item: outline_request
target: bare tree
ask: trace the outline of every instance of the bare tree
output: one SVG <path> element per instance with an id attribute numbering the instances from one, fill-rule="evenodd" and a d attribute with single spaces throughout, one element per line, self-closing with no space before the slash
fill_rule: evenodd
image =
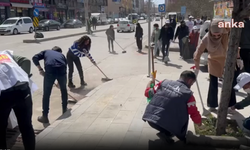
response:
<path id="1" fill-rule="evenodd" d="M 230 100 L 232 83 L 233 81 L 234 73 L 236 64 L 237 54 L 239 44 L 241 35 L 241 29 L 239 28 L 232 28 L 230 33 L 229 46 L 229 50 L 228 48 L 226 63 L 224 75 L 224 81 L 223 83 L 221 95 L 219 108 L 218 113 L 218 120 L 216 126 L 216 134 L 219 135 L 226 133 L 225 129 L 226 127 L 226 120 L 228 108 L 228 105 Z M 233 6 L 232 18 L 237 22 L 243 21 L 243 19 L 249 16 L 250 10 L 250 0 L 233 0 L 234 8 Z"/>
<path id="2" fill-rule="evenodd" d="M 203 15 L 208 15 L 206 16 L 212 17 L 213 15 L 213 9 L 214 3 L 213 3 L 208 0 L 177 0 L 176 2 L 167 6 L 167 11 L 170 12 L 170 11 L 179 12 L 181 11 L 181 6 L 186 6 L 187 12 L 189 12 L 192 16 L 197 17 L 199 17 Z"/>

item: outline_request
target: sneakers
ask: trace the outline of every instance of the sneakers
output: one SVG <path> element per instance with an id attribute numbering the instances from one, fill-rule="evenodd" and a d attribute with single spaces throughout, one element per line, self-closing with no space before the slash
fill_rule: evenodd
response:
<path id="1" fill-rule="evenodd" d="M 81 86 L 87 86 L 87 83 L 83 80 L 81 80 Z"/>
<path id="2" fill-rule="evenodd" d="M 49 123 L 49 121 L 48 117 L 43 116 L 39 116 L 37 120 L 42 123 Z"/>
<path id="3" fill-rule="evenodd" d="M 69 80 L 68 87 L 71 88 L 75 88 L 76 87 L 71 80 L 70 82 Z"/>

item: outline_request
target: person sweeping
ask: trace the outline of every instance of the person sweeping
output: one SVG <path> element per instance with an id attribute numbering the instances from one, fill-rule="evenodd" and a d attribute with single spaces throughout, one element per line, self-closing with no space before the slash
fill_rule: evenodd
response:
<path id="1" fill-rule="evenodd" d="M 71 88 L 75 88 L 75 84 L 74 86 L 73 81 L 74 63 L 75 64 L 79 74 L 81 83 L 82 86 L 86 86 L 87 84 L 84 80 L 84 76 L 80 59 L 79 57 L 88 57 L 93 64 L 96 65 L 96 63 L 89 52 L 91 47 L 91 41 L 90 37 L 85 35 L 86 36 L 83 36 L 79 39 L 73 43 L 73 44 L 69 49 L 68 53 L 67 54 L 67 61 L 69 70 L 68 77 L 68 87 Z"/>

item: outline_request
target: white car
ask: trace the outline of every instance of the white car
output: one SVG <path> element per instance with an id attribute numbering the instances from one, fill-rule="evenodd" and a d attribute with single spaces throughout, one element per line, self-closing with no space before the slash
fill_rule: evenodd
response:
<path id="1" fill-rule="evenodd" d="M 135 24 L 133 24 L 133 22 L 129 20 L 122 20 L 118 22 L 117 27 L 117 32 L 134 32 L 135 30 Z"/>
<path id="2" fill-rule="evenodd" d="M 0 34 L 2 35 L 7 34 L 11 34 L 15 35 L 19 33 L 26 32 L 33 33 L 34 29 L 33 22 L 31 18 L 29 17 L 12 17 L 14 18 L 9 18 L 3 22 L 0 26 Z"/>

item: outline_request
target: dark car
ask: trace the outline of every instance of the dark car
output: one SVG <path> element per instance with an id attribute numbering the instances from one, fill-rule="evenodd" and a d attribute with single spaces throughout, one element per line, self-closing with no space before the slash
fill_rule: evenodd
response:
<path id="1" fill-rule="evenodd" d="M 48 31 L 52 29 L 60 30 L 60 28 L 61 24 L 58 22 L 54 20 L 44 19 L 45 20 L 41 20 L 39 23 L 38 29 L 45 30 L 43 31 Z"/>
<path id="2" fill-rule="evenodd" d="M 79 28 L 83 27 L 83 24 L 80 20 L 76 19 L 70 19 L 66 21 L 63 25 L 64 28 Z"/>

